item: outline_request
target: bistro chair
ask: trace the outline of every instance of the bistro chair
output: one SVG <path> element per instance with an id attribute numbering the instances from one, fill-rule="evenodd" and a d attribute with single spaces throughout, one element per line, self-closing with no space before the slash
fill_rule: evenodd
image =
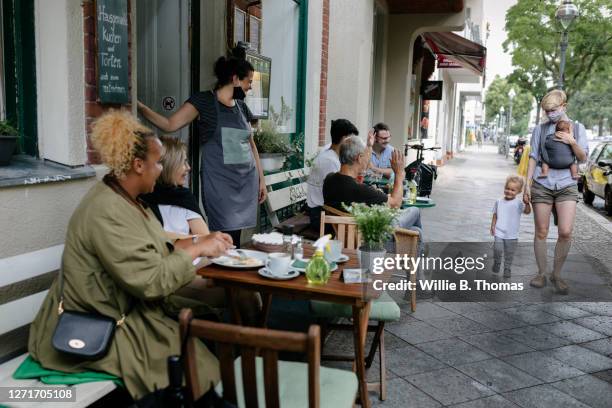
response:
<path id="1" fill-rule="evenodd" d="M 325 212 L 331 215 L 352 217 L 351 216 L 351 214 L 347 212 L 343 211 L 327 205 L 323 205 L 322 208 Z"/>
<path id="2" fill-rule="evenodd" d="M 420 234 L 416 231 L 406 229 L 397 227 L 393 232 L 395 239 L 396 253 L 401 254 L 406 254 L 410 257 L 416 257 L 418 249 L 418 242 Z M 413 289 L 410 294 L 411 311 L 415 313 L 416 307 L 416 277 L 417 271 L 406 270 L 407 277 L 413 284 Z"/>
<path id="3" fill-rule="evenodd" d="M 379 383 L 368 383 L 368 389 L 378 390 L 380 400 L 385 400 L 387 391 L 384 334 L 384 326 L 386 322 L 392 322 L 400 320 L 400 309 L 397 304 L 386 292 L 382 292 L 379 298 L 372 301 L 369 320 L 377 323 L 368 325 L 368 330 L 375 333 L 365 362 L 366 368 L 370 368 L 373 362 L 378 347 L 379 351 Z M 324 325 L 326 330 L 334 330 L 353 331 L 353 324 L 341 324 L 333 322 L 341 318 L 350 319 L 352 315 L 352 308 L 348 305 L 319 301 L 310 301 L 311 309 L 315 317 L 332 322 Z M 331 224 L 337 232 L 336 239 L 342 240 L 344 249 L 356 249 L 360 246 L 361 238 L 353 216 L 327 216 L 323 210 L 321 216 L 321 233 L 322 235 L 326 224 Z M 322 360 L 353 361 L 355 356 L 323 355 Z"/>
<path id="4" fill-rule="evenodd" d="M 300 333 L 239 326 L 202 320 L 194 319 L 191 309 L 183 309 L 180 314 L 180 322 L 181 340 L 187 339 L 185 355 L 185 369 L 187 386 L 195 401 L 202 393 L 198 377 L 195 342 L 197 337 L 215 343 L 221 372 L 221 381 L 215 389 L 225 400 L 234 404 L 241 408 L 264 407 L 269 408 L 307 406 L 311 408 L 326 407 L 351 407 L 354 403 L 358 387 L 357 377 L 353 372 L 325 367 L 320 367 L 320 330 L 318 325 L 311 325 L 307 333 Z M 278 353 L 282 351 L 306 354 L 307 363 L 278 360 Z M 239 350 L 240 356 L 234 357 L 235 348 Z"/>
<path id="5" fill-rule="evenodd" d="M 335 239 L 339 240 L 343 242 L 343 249 L 358 249 L 361 241 L 361 237 L 358 231 L 357 225 L 353 217 L 349 216 L 326 215 L 326 211 L 322 211 L 321 213 L 320 236 L 325 235 L 326 225 L 331 225 L 335 233 Z"/>

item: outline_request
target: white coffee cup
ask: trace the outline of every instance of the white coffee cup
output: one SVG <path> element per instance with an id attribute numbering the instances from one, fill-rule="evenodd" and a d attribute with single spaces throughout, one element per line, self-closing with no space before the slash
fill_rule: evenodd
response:
<path id="1" fill-rule="evenodd" d="M 272 275 L 279 276 L 283 276 L 289 274 L 289 269 L 291 265 L 291 258 L 289 254 L 285 253 L 270 253 L 266 261 L 266 268 Z"/>
<path id="2" fill-rule="evenodd" d="M 338 260 L 342 254 L 343 243 L 339 240 L 330 240 L 329 243 L 330 250 L 329 252 L 325 252 L 325 258 L 330 262 L 334 262 Z"/>

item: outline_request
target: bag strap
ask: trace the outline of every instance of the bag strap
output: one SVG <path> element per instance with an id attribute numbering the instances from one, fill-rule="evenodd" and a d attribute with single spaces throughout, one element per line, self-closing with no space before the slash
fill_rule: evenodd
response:
<path id="1" fill-rule="evenodd" d="M 63 269 L 64 271 L 63 262 L 63 258 L 60 265 L 58 280 L 60 287 L 60 300 L 58 306 L 58 315 L 61 315 L 64 311 L 63 302 L 64 304 L 64 298 L 63 294 L 64 290 L 64 280 Z M 118 301 L 118 307 L 120 311 L 121 315 L 120 319 L 116 321 L 116 327 L 121 326 L 125 321 L 126 317 L 126 313 L 122 312 Z M 129 309 L 131 310 L 131 306 Z"/>

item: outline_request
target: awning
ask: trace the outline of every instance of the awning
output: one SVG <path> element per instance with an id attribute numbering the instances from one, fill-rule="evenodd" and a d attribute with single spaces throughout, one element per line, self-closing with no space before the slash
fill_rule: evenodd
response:
<path id="1" fill-rule="evenodd" d="M 422 35 L 432 51 L 437 56 L 438 68 L 467 68 L 479 75 L 483 74 L 486 63 L 486 48 L 479 44 L 451 32 L 429 32 Z"/>

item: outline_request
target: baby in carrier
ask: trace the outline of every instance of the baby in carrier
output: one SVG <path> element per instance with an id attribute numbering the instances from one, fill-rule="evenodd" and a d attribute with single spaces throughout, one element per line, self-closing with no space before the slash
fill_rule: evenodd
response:
<path id="1" fill-rule="evenodd" d="M 554 134 L 552 135 L 548 135 L 542 144 L 541 153 L 541 166 L 542 170 L 539 178 L 546 178 L 550 168 L 557 169 L 564 169 L 569 168 L 573 179 L 578 179 L 578 167 L 576 162 L 576 158 L 571 147 L 569 145 L 554 139 Z M 557 122 L 555 132 L 562 132 L 569 133 L 572 125 L 572 123 L 565 117 Z"/>

